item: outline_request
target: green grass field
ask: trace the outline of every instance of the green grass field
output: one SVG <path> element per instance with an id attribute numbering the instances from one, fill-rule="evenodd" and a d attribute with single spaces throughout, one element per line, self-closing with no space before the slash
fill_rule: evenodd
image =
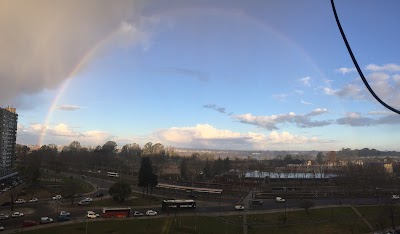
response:
<path id="1" fill-rule="evenodd" d="M 308 215 L 303 211 L 287 211 L 287 223 L 283 225 L 283 219 L 284 213 L 272 213 L 252 215 L 247 215 L 247 220 L 250 225 L 247 233 L 261 234 L 262 233 L 365 233 L 370 231 L 368 228 L 351 208 L 347 207 L 336 207 L 334 208 L 312 209 Z M 152 219 L 145 219 L 113 220 L 101 222 L 89 222 L 87 225 L 87 233 L 243 233 L 243 217 L 240 215 L 217 217 L 193 216 L 180 217 L 172 214 L 168 217 Z M 28 231 L 25 233 L 55 233 L 59 234 L 82 233 L 86 233 L 86 222 L 81 223 L 36 230 Z M 364 212 L 375 212 L 369 207 L 365 208 L 359 207 Z"/>

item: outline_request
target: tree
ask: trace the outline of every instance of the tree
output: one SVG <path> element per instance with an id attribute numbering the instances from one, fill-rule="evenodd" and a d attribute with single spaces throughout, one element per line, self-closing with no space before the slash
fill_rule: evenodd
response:
<path id="1" fill-rule="evenodd" d="M 143 148 L 143 155 L 149 155 L 153 154 L 153 144 L 152 142 L 148 142 L 148 144 L 147 142 Z"/>
<path id="2" fill-rule="evenodd" d="M 321 152 L 320 152 L 317 154 L 316 161 L 318 164 L 323 164 L 324 158 L 324 154 Z"/>
<path id="3" fill-rule="evenodd" d="M 147 189 L 147 196 L 149 193 L 149 186 L 150 188 L 150 193 L 152 193 L 154 187 L 158 184 L 158 180 L 157 175 L 154 175 L 151 161 L 149 157 L 143 157 L 141 161 L 141 165 L 138 176 L 138 186 L 142 188 L 143 194 L 143 198 L 144 196 L 144 190 Z"/>
<path id="4" fill-rule="evenodd" d="M 314 202 L 310 200 L 303 200 L 301 204 L 301 207 L 304 208 L 308 216 L 309 212 L 309 209 L 314 206 Z"/>
<path id="5" fill-rule="evenodd" d="M 116 142 L 112 141 L 109 141 L 105 143 L 102 147 L 103 150 L 108 154 L 115 154 L 117 150 L 117 146 Z"/>
<path id="6" fill-rule="evenodd" d="M 128 198 L 132 191 L 130 185 L 127 183 L 123 181 L 121 181 L 114 183 L 109 189 L 109 193 L 113 198 L 113 200 L 121 202 L 125 201 L 126 198 Z"/>
<path id="7" fill-rule="evenodd" d="M 185 158 L 183 158 L 180 165 L 180 170 L 181 178 L 186 180 L 188 175 L 188 162 L 186 161 L 189 161 Z"/>
<path id="8" fill-rule="evenodd" d="M 63 197 L 71 199 L 70 200 L 72 205 L 74 204 L 75 194 L 79 192 L 80 187 L 76 180 L 75 182 L 71 177 L 67 182 L 65 186 L 63 187 L 62 191 Z"/>

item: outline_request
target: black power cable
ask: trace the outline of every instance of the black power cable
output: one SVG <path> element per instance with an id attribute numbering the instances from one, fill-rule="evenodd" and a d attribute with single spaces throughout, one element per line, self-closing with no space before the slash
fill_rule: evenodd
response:
<path id="1" fill-rule="evenodd" d="M 370 86 L 368 82 L 364 76 L 361 69 L 360 68 L 354 55 L 347 40 L 344 32 L 341 26 L 335 7 L 334 2 L 334 0 L 331 0 L 331 3 L 334 15 L 339 29 L 348 51 L 357 70 L 363 82 L 369 91 L 372 95 L 377 101 L 388 109 L 400 115 L 400 111 L 394 108 L 387 104 L 382 100 L 375 93 Z"/>

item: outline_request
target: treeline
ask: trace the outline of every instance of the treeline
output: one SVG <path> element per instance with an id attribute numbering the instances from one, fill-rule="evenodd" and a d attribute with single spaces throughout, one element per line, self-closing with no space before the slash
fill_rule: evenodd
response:
<path id="1" fill-rule="evenodd" d="M 342 148 L 341 150 L 337 151 L 337 156 L 340 157 L 381 157 L 396 156 L 400 156 L 400 152 L 394 151 L 381 151 L 374 149 L 365 148 L 358 150 L 360 149 L 355 149 L 353 150 L 349 148 Z"/>

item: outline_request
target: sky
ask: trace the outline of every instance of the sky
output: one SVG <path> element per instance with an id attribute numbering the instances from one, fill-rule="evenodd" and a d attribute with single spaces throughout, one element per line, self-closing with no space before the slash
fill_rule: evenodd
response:
<path id="1" fill-rule="evenodd" d="M 76 0 L 66 1 L 37 0 L 17 1 L 0 0 L 0 107 L 15 106 L 19 115 L 17 137 L 17 143 L 39 145 L 47 144 L 66 145 L 78 140 L 84 146 L 102 145 L 109 140 L 114 141 L 121 147 L 126 144 L 136 143 L 143 146 L 146 142 L 161 143 L 165 146 L 184 148 L 247 150 L 339 150 L 343 148 L 374 148 L 380 150 L 399 150 L 400 116 L 389 111 L 379 104 L 366 89 L 350 58 L 335 21 L 330 1 L 312 0 L 295 1 L 287 0 L 218 1 L 198 0 L 159 0 L 137 1 Z M 398 27 L 400 2 L 396 0 L 379 1 L 373 0 L 336 0 L 335 5 L 344 30 L 364 75 L 380 98 L 395 108 L 400 108 L 400 52 Z"/>

